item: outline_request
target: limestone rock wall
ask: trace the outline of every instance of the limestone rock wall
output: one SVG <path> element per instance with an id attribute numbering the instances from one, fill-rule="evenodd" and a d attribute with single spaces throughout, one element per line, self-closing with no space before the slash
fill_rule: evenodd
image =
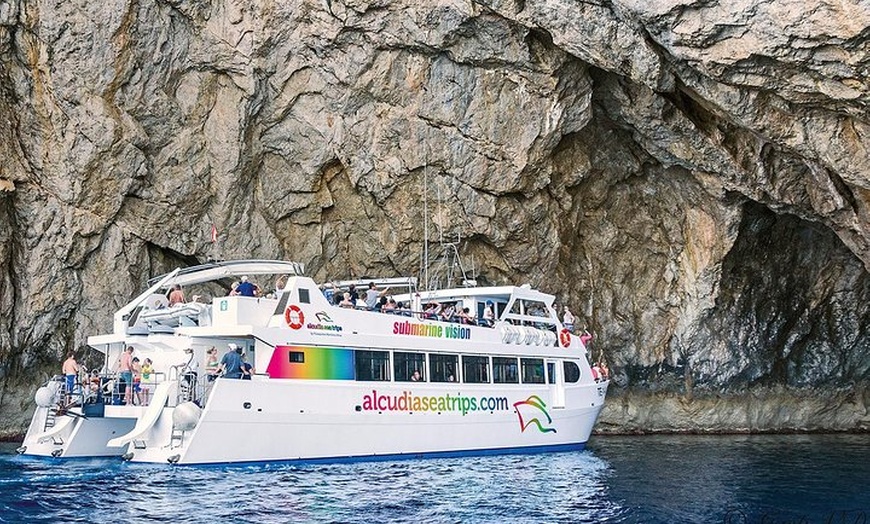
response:
<path id="1" fill-rule="evenodd" d="M 868 429 L 867 388 L 870 375 L 870 279 L 870 120 L 868 116 L 870 7 L 863 1 L 786 2 L 739 0 L 735 2 L 522 0 L 451 1 L 231 0 L 0 0 L 0 393 L 0 435 L 21 433 L 36 386 L 58 368 L 63 351 L 82 347 L 85 337 L 108 327 L 112 313 L 153 274 L 212 258 L 283 257 L 305 263 L 314 278 L 417 273 L 421 263 L 424 201 L 428 200 L 433 234 L 461 235 L 463 258 L 474 261 L 480 282 L 531 282 L 574 306 L 580 323 L 597 334 L 592 351 L 607 358 L 616 378 L 601 426 L 604 431 Z M 212 223 L 219 229 L 219 242 L 209 242 Z"/>

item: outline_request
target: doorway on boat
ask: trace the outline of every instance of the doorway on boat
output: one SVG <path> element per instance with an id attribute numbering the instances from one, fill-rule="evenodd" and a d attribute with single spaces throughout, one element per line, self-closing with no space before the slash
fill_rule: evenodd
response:
<path id="1" fill-rule="evenodd" d="M 563 367 L 560 360 L 547 360 L 546 364 L 547 370 L 547 382 L 549 387 L 551 407 L 556 409 L 565 407 L 565 393 Z"/>

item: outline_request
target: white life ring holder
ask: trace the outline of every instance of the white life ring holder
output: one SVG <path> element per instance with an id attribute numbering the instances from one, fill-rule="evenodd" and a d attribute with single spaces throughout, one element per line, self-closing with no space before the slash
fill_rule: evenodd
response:
<path id="1" fill-rule="evenodd" d="M 300 308 L 296 304 L 291 304 L 286 308 L 284 316 L 287 324 L 290 328 L 296 330 L 301 329 L 304 324 L 304 314 Z"/>

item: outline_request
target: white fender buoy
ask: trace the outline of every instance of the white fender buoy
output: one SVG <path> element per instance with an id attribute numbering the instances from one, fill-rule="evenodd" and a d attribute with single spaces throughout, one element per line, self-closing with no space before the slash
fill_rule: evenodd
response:
<path id="1" fill-rule="evenodd" d="M 51 387 L 46 385 L 41 387 L 36 391 L 34 400 L 38 407 L 48 407 L 52 406 L 55 402 L 55 396 L 57 389 L 56 387 L 52 389 Z"/>
<path id="2" fill-rule="evenodd" d="M 201 415 L 201 408 L 193 402 L 184 402 L 176 407 L 173 411 L 172 419 L 173 421 L 173 428 L 180 431 L 187 431 L 192 430 L 196 426 Z"/>

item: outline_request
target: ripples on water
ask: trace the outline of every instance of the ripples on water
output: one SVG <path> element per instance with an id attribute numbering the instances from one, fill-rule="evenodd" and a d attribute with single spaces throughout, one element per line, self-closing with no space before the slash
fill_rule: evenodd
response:
<path id="1" fill-rule="evenodd" d="M 834 524 L 870 524 L 870 437 L 862 435 L 805 436 L 716 436 L 596 437 L 584 452 L 336 464 L 181 467 L 121 463 L 115 460 L 60 461 L 27 459 L 11 455 L 13 445 L 0 449 L 0 499 L 0 522 L 152 522 L 156 521 L 217 522 L 608 522 L 621 523 L 708 522 L 749 523 L 822 522 Z"/>

